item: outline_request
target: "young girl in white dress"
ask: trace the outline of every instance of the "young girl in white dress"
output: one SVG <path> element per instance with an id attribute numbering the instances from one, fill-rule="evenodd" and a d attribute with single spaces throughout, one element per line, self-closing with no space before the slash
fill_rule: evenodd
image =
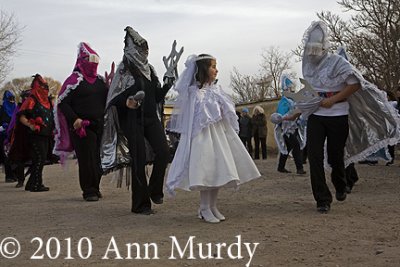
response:
<path id="1" fill-rule="evenodd" d="M 239 131 L 238 120 L 235 110 L 235 106 L 229 97 L 216 82 L 217 70 L 215 58 L 209 55 L 202 54 L 198 56 L 194 55 L 189 56 L 185 64 L 185 69 L 178 80 L 174 89 L 179 93 L 171 118 L 169 130 L 180 133 L 181 137 L 176 153 L 169 170 L 166 185 L 168 191 L 173 194 L 176 188 L 191 191 L 200 191 L 200 207 L 198 211 L 199 218 L 211 223 L 217 223 L 226 219 L 217 208 L 217 197 L 220 187 L 237 187 L 241 184 L 261 176 L 258 170 L 239 137 L 237 133 Z"/>

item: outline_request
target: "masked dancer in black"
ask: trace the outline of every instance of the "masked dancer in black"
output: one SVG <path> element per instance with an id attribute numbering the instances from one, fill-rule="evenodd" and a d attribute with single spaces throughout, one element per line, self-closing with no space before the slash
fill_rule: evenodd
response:
<path id="1" fill-rule="evenodd" d="M 164 86 L 161 86 L 153 67 L 148 62 L 149 47 L 147 41 L 129 26 L 124 30 L 126 31 L 123 61 L 119 65 L 111 84 L 107 100 L 106 112 L 109 119 L 115 118 L 121 127 L 122 131 L 128 142 L 129 153 L 132 159 L 132 212 L 148 215 L 153 213 L 151 201 L 156 204 L 163 204 L 163 187 L 165 171 L 169 160 L 169 149 L 167 143 L 166 136 L 157 111 L 159 103 L 163 101 L 166 94 L 172 85 L 173 78 L 166 78 Z M 109 160 L 113 153 L 110 149 L 116 146 L 105 141 L 102 146 L 102 165 L 104 170 L 115 167 Z M 145 166 L 149 159 L 146 155 L 146 141 L 154 152 L 153 169 L 148 183 L 146 177 Z M 103 139 L 107 139 L 108 127 L 114 124 L 106 119 Z M 109 115 L 114 110 L 117 116 Z"/>
<path id="2" fill-rule="evenodd" d="M 48 96 L 49 88 L 46 80 L 36 73 L 31 85 L 31 95 L 23 102 L 17 115 L 21 124 L 28 128 L 28 136 L 31 164 L 31 172 L 30 177 L 25 187 L 25 190 L 33 192 L 40 192 L 47 191 L 50 189 L 43 185 L 43 177 L 42 179 L 43 168 L 50 152 L 50 148 L 53 138 L 54 123 L 53 114 L 53 108 Z M 14 140 L 15 143 L 23 141 L 24 140 Z"/>
<path id="3" fill-rule="evenodd" d="M 55 140 L 55 148 L 54 153 L 60 156 L 62 162 L 64 161 L 67 154 L 75 151 L 78 160 L 79 170 L 79 178 L 80 186 L 83 192 L 83 198 L 87 201 L 98 201 L 102 196 L 100 192 L 100 181 L 102 174 L 100 163 L 100 150 L 101 138 L 103 127 L 103 117 L 107 94 L 107 89 L 106 82 L 102 77 L 97 74 L 97 70 L 99 59 L 98 54 L 86 43 L 82 42 L 79 45 L 77 60 L 72 74 L 67 78 L 62 87 L 57 100 L 56 123 L 57 132 Z"/>

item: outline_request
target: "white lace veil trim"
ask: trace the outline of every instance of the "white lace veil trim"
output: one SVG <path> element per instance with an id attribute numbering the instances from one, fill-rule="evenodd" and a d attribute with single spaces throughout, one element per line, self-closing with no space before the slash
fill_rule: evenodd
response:
<path id="1" fill-rule="evenodd" d="M 179 78 L 172 89 L 178 93 L 178 96 L 174 104 L 174 108 L 171 117 L 168 129 L 173 132 L 182 133 L 187 133 L 189 125 L 188 117 L 189 115 L 188 113 L 191 99 L 189 97 L 189 87 L 195 84 L 195 77 L 197 70 L 196 62 L 198 59 L 198 55 L 190 55 L 187 59 L 185 63 L 185 68 L 181 74 Z"/>

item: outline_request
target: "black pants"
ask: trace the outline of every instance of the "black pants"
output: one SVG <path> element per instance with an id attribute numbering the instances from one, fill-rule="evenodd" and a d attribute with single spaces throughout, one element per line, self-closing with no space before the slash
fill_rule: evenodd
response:
<path id="1" fill-rule="evenodd" d="M 4 145 L 3 145 L 6 138 L 6 137 L 3 132 L 1 135 L 0 133 L 0 164 L 1 162 L 4 166 L 5 176 L 5 180 L 14 180 L 15 178 L 15 176 L 12 170 L 11 166 L 10 161 L 5 152 Z"/>
<path id="2" fill-rule="evenodd" d="M 102 174 L 101 167 L 100 151 L 101 137 L 101 132 L 96 132 L 91 129 L 87 127 L 86 129 L 87 137 L 80 138 L 75 132 L 70 132 L 71 138 L 78 162 L 79 170 L 79 180 L 80 186 L 83 192 L 83 198 L 99 195 L 99 187 Z"/>
<path id="3" fill-rule="evenodd" d="M 345 169 L 346 179 L 347 186 L 351 189 L 358 180 L 359 179 L 358 174 L 354 166 L 354 163 L 350 163 Z"/>
<path id="4" fill-rule="evenodd" d="M 346 188 L 346 182 L 344 162 L 344 149 L 349 129 L 347 116 L 337 116 L 333 117 L 312 115 L 308 118 L 307 131 L 307 139 L 308 155 L 310 167 L 310 173 L 312 189 L 314 198 L 318 206 L 332 203 L 332 196 L 325 179 L 324 162 L 324 145 L 326 139 L 327 145 L 328 162 L 332 169 L 331 176 L 331 180 L 337 192 L 344 192 Z"/>
<path id="5" fill-rule="evenodd" d="M 303 148 L 302 152 L 302 156 L 303 164 L 306 164 L 307 158 L 308 157 L 307 154 L 307 145 Z"/>
<path id="6" fill-rule="evenodd" d="M 150 198 L 154 199 L 158 199 L 164 196 L 163 192 L 164 178 L 166 168 L 169 161 L 169 149 L 164 130 L 158 118 L 145 118 L 143 124 L 137 127 L 133 136 L 128 136 L 129 149 L 133 157 L 132 180 L 132 212 L 136 212 L 139 213 L 151 209 L 151 203 Z M 144 138 L 146 138 L 154 153 L 153 167 L 149 182 L 147 180 L 145 171 L 146 161 L 146 151 Z"/>
<path id="7" fill-rule="evenodd" d="M 42 176 L 44 165 L 46 160 L 49 147 L 49 137 L 45 136 L 35 135 L 29 135 L 31 146 L 30 154 L 32 163 L 31 166 L 31 173 L 26 185 L 26 189 L 33 190 L 37 190 L 41 188 L 43 184 L 43 180 Z"/>
<path id="8" fill-rule="evenodd" d="M 302 170 L 303 170 L 303 166 L 302 151 L 300 148 L 300 144 L 298 138 L 298 133 L 296 129 L 296 132 L 292 134 L 288 135 L 284 134 L 284 140 L 287 148 L 288 154 L 284 154 L 280 153 L 280 155 L 278 165 L 278 170 L 282 170 L 286 167 L 285 166 L 289 153 L 292 151 L 297 171 Z"/>
<path id="9" fill-rule="evenodd" d="M 15 162 L 14 170 L 13 170 L 17 179 L 19 183 L 24 183 L 25 179 L 25 163 L 23 162 L 17 162 L 16 164 Z"/>
<path id="10" fill-rule="evenodd" d="M 240 138 L 242 142 L 246 148 L 250 155 L 252 155 L 253 151 L 252 143 L 251 141 L 252 137 L 251 136 L 249 137 L 240 137 Z"/>
<path id="11" fill-rule="evenodd" d="M 255 150 L 255 155 L 254 159 L 259 159 L 260 145 L 261 144 L 262 157 L 263 159 L 267 159 L 266 141 L 266 137 L 260 137 L 256 134 L 255 136 L 254 134 Z"/>
<path id="12" fill-rule="evenodd" d="M 390 155 L 392 158 L 393 159 L 389 162 L 392 163 L 394 162 L 395 154 L 395 145 L 390 146 L 389 144 L 388 149 L 388 151 Z"/>

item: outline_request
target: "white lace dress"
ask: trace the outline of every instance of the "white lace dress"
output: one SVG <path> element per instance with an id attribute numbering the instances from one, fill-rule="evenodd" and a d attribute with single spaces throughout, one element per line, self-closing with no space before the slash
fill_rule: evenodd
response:
<path id="1" fill-rule="evenodd" d="M 174 159 L 170 167 L 166 183 L 168 192 L 173 192 L 175 188 L 187 190 L 199 190 L 216 187 L 236 187 L 246 182 L 261 176 L 258 170 L 236 132 L 238 129 L 237 118 L 233 104 L 228 97 L 219 86 L 213 85 L 200 90 L 196 87 L 190 87 L 191 92 L 189 93 L 194 99 L 194 104 L 192 120 L 193 123 L 189 135 L 183 133 Z"/>

